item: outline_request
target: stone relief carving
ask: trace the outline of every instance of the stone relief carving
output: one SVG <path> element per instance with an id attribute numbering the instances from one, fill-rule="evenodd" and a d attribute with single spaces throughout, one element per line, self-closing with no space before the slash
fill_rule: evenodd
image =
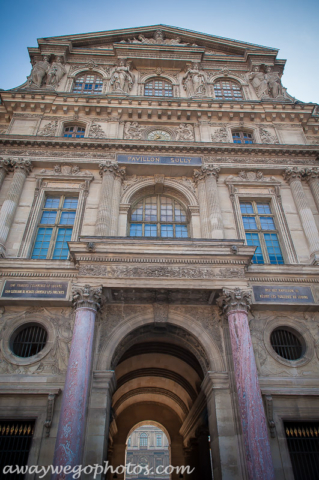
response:
<path id="1" fill-rule="evenodd" d="M 190 44 L 188 43 L 184 43 L 182 42 L 180 37 L 176 37 L 171 39 L 165 38 L 164 34 L 162 30 L 157 30 L 154 34 L 154 38 L 146 38 L 144 35 L 140 34 L 137 39 L 135 38 L 130 39 L 126 40 L 123 40 L 119 43 L 139 44 L 164 45 L 173 45 L 186 46 Z"/>
<path id="2" fill-rule="evenodd" d="M 226 181 L 237 182 L 247 181 L 248 182 L 277 182 L 278 180 L 274 177 L 264 177 L 263 172 L 261 171 L 249 171 L 243 170 L 239 172 L 237 176 L 230 175 L 232 176 L 227 177 Z"/>
<path id="3" fill-rule="evenodd" d="M 128 94 L 132 88 L 135 81 L 134 75 L 130 71 L 129 67 L 125 65 L 125 60 L 121 59 L 119 63 L 114 69 L 111 75 L 110 84 L 112 91 L 115 92 Z"/>
<path id="4" fill-rule="evenodd" d="M 307 143 L 310 144 L 316 145 L 319 144 L 319 136 L 308 136 L 306 137 L 307 139 Z"/>
<path id="5" fill-rule="evenodd" d="M 183 87 L 186 92 L 188 97 L 203 96 L 207 95 L 207 80 L 205 75 L 203 71 L 199 69 L 199 63 L 193 63 L 191 67 L 189 67 L 185 75 L 182 80 Z"/>
<path id="6" fill-rule="evenodd" d="M 58 164 L 54 166 L 53 170 L 43 169 L 40 172 L 41 175 L 66 175 L 75 176 L 88 175 L 92 176 L 92 174 L 89 170 L 81 171 L 80 168 L 76 165 Z"/>
<path id="7" fill-rule="evenodd" d="M 253 71 L 248 75 L 248 79 L 254 88 L 258 98 L 268 97 L 269 98 L 273 98 L 284 97 L 284 91 L 281 82 L 281 77 L 278 73 L 273 71 L 271 66 L 267 66 L 264 70 L 259 66 L 253 66 Z"/>
<path id="8" fill-rule="evenodd" d="M 92 123 L 90 127 L 88 137 L 93 138 L 107 138 L 105 133 L 100 124 L 96 123 Z"/>
<path id="9" fill-rule="evenodd" d="M 81 264 L 79 270 L 79 275 L 93 277 L 98 276 L 119 278 L 124 277 L 136 278 L 140 277 L 153 278 L 199 278 L 203 279 L 224 278 L 244 278 L 244 268 L 232 267 L 218 268 L 201 267 L 203 268 L 181 267 L 159 266 L 112 266 L 95 263 L 97 264 Z"/>
<path id="10" fill-rule="evenodd" d="M 242 310 L 247 312 L 250 310 L 250 306 L 252 302 L 252 298 L 250 290 L 243 290 L 237 287 L 234 290 L 224 289 L 220 297 L 218 298 L 217 303 L 223 312 L 227 314 L 235 310 Z"/>
<path id="11" fill-rule="evenodd" d="M 142 135 L 146 127 L 145 126 L 141 126 L 138 122 L 127 122 L 125 123 L 124 132 L 124 139 L 142 139 Z"/>
<path id="12" fill-rule="evenodd" d="M 212 142 L 223 143 L 227 143 L 229 142 L 229 138 L 227 128 L 223 127 L 222 127 L 218 129 L 211 135 L 211 138 Z"/>
<path id="13" fill-rule="evenodd" d="M 55 61 L 49 64 L 50 56 L 44 55 L 42 60 L 39 60 L 34 63 L 30 74 L 27 78 L 27 83 L 25 88 L 42 88 L 40 87 L 56 88 L 65 74 L 66 74 L 66 70 L 62 62 L 62 57 L 57 57 Z"/>
<path id="14" fill-rule="evenodd" d="M 175 137 L 178 142 L 178 140 L 187 141 L 194 141 L 194 133 L 192 125 L 188 124 L 180 124 L 175 130 Z"/>
<path id="15" fill-rule="evenodd" d="M 262 143 L 269 144 L 280 144 L 276 135 L 272 135 L 268 130 L 263 127 L 260 127 L 259 130 L 260 135 Z"/>
<path id="16" fill-rule="evenodd" d="M 52 121 L 48 123 L 43 127 L 43 128 L 38 131 L 38 135 L 41 136 L 55 136 L 58 124 L 58 121 Z"/>
<path id="17" fill-rule="evenodd" d="M 26 375 L 41 374 L 52 374 L 59 375 L 65 373 L 67 368 L 73 329 L 74 320 L 74 316 L 70 308 L 55 309 L 50 310 L 40 307 L 30 307 L 24 312 L 9 312 L 0 319 L 0 340 L 2 340 L 4 333 L 11 323 L 20 319 L 25 319 L 26 323 L 39 319 L 44 318 L 52 324 L 55 329 L 54 342 L 52 347 L 46 356 L 40 361 L 27 365 L 12 364 L 6 359 L 0 350 L 0 374 L 22 374 Z"/>

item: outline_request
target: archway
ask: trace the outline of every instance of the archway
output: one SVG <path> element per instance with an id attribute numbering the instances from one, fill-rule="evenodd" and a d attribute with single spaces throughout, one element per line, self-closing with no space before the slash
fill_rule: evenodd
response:
<path id="1" fill-rule="evenodd" d="M 170 439 L 167 430 L 157 422 L 151 421 L 145 421 L 136 425 L 129 433 L 126 444 L 126 471 L 125 480 L 150 480 L 160 476 L 161 480 L 170 480 L 170 474 L 164 472 L 168 471 L 170 463 Z"/>
<path id="2" fill-rule="evenodd" d="M 112 366 L 115 370 L 117 381 L 117 387 L 112 399 L 113 418 L 110 430 L 108 458 L 114 469 L 124 464 L 128 438 L 137 425 L 158 425 L 165 432 L 170 443 L 170 463 L 174 468 L 189 465 L 190 469 L 196 468 L 192 475 L 172 470 L 170 478 L 174 480 L 179 478 L 212 480 L 208 436 L 208 426 L 205 397 L 200 388 L 204 378 L 209 361 L 200 342 L 188 332 L 177 325 L 152 323 L 140 327 L 127 334 L 118 345 L 113 354 Z M 124 475 L 118 474 L 115 478 L 125 478 Z"/>

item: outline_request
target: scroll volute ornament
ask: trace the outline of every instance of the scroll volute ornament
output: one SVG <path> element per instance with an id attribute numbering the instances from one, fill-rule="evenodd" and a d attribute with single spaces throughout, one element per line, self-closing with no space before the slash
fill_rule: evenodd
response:
<path id="1" fill-rule="evenodd" d="M 87 308 L 94 309 L 96 312 L 101 306 L 102 286 L 94 287 L 89 286 L 91 285 L 86 284 L 81 286 L 73 286 L 72 293 L 72 298 L 73 304 L 76 309 L 83 308 Z"/>
<path id="2" fill-rule="evenodd" d="M 234 311 L 245 311 L 247 314 L 250 309 L 250 306 L 252 302 L 251 292 L 248 290 L 243 290 L 237 287 L 233 290 L 223 289 L 223 292 L 217 301 L 218 306 L 222 309 L 223 313 L 227 315 Z"/>
<path id="3" fill-rule="evenodd" d="M 297 167 L 293 167 L 291 168 L 287 168 L 284 173 L 283 175 L 284 179 L 285 180 L 289 183 L 294 180 L 302 180 L 303 177 L 305 173 L 305 170 Z"/>

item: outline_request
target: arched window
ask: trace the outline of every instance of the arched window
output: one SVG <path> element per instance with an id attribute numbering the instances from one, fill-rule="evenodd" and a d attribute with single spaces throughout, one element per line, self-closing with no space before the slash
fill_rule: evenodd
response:
<path id="1" fill-rule="evenodd" d="M 130 236 L 160 237 L 185 238 L 189 237 L 186 211 L 178 201 L 172 198 L 160 195 L 155 195 L 147 197 L 140 201 L 132 207 L 130 222 Z"/>
<path id="2" fill-rule="evenodd" d="M 64 137 L 73 138 L 83 138 L 85 134 L 85 127 L 78 125 L 69 125 L 64 127 L 63 134 Z"/>
<path id="3" fill-rule="evenodd" d="M 224 79 L 218 81 L 214 84 L 214 88 L 215 98 L 218 100 L 242 100 L 243 98 L 241 88 L 239 84 L 235 82 L 228 80 Z"/>
<path id="4" fill-rule="evenodd" d="M 145 96 L 153 96 L 168 97 L 172 97 L 173 95 L 173 87 L 171 83 L 166 80 L 156 78 L 149 81 L 145 84 L 145 88 L 144 91 Z"/>
<path id="5" fill-rule="evenodd" d="M 103 81 L 101 76 L 96 74 L 88 73 L 82 73 L 76 77 L 75 81 L 73 86 L 72 93 L 87 94 L 102 94 L 102 89 Z"/>
<path id="6" fill-rule="evenodd" d="M 140 446 L 143 447 L 147 447 L 148 443 L 148 437 L 146 433 L 141 433 L 140 438 Z"/>

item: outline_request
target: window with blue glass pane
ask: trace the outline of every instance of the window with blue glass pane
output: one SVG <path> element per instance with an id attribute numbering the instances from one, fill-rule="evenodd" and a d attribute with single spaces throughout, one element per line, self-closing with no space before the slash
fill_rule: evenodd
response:
<path id="1" fill-rule="evenodd" d="M 46 259 L 51 239 L 53 229 L 51 228 L 39 228 L 38 230 L 34 248 L 33 251 L 32 258 L 35 259 Z"/>
<path id="2" fill-rule="evenodd" d="M 284 264 L 284 261 L 279 242 L 274 217 L 272 213 L 270 204 L 252 201 L 253 202 L 243 202 L 240 205 L 242 214 L 243 224 L 245 231 L 247 244 L 252 245 L 257 247 L 256 251 L 252 260 L 253 263 L 261 264 L 265 263 L 276 264 Z"/>
<path id="3" fill-rule="evenodd" d="M 269 257 L 270 263 L 271 264 L 284 264 L 283 258 L 278 239 L 277 234 L 264 234 L 267 249 Z"/>
<path id="4" fill-rule="evenodd" d="M 130 222 L 130 236 L 169 237 L 188 238 L 187 217 L 185 209 L 176 199 L 162 195 L 152 195 L 141 200 L 132 207 Z"/>
<path id="5" fill-rule="evenodd" d="M 142 224 L 131 224 L 130 229 L 130 236 L 142 236 L 143 234 Z"/>
<path id="6" fill-rule="evenodd" d="M 62 196 L 58 197 L 48 197 L 45 201 L 39 224 L 36 238 L 32 254 L 32 258 L 39 259 L 67 259 L 69 254 L 67 242 L 71 240 L 72 234 L 72 227 L 75 221 L 78 199 L 74 197 L 69 197 Z M 44 224 L 48 227 L 43 227 Z M 67 228 L 64 226 L 71 226 Z"/>
<path id="7" fill-rule="evenodd" d="M 252 144 L 253 142 L 253 137 L 251 133 L 241 131 L 237 131 L 232 133 L 233 141 L 233 143 L 246 144 Z"/>
<path id="8" fill-rule="evenodd" d="M 64 129 L 64 134 L 63 132 L 64 137 L 73 138 L 84 138 L 85 131 L 85 127 L 77 126 L 78 125 L 75 125 L 71 126 L 66 126 Z"/>
<path id="9" fill-rule="evenodd" d="M 68 247 L 67 242 L 71 240 L 72 233 L 72 229 L 70 228 L 59 228 L 58 231 L 53 255 L 53 259 L 67 259 L 68 257 L 69 251 Z"/>
<path id="10" fill-rule="evenodd" d="M 77 77 L 73 86 L 72 92 L 81 94 L 101 94 L 102 92 L 103 81 L 101 77 L 97 75 L 90 73 L 82 74 Z"/>

